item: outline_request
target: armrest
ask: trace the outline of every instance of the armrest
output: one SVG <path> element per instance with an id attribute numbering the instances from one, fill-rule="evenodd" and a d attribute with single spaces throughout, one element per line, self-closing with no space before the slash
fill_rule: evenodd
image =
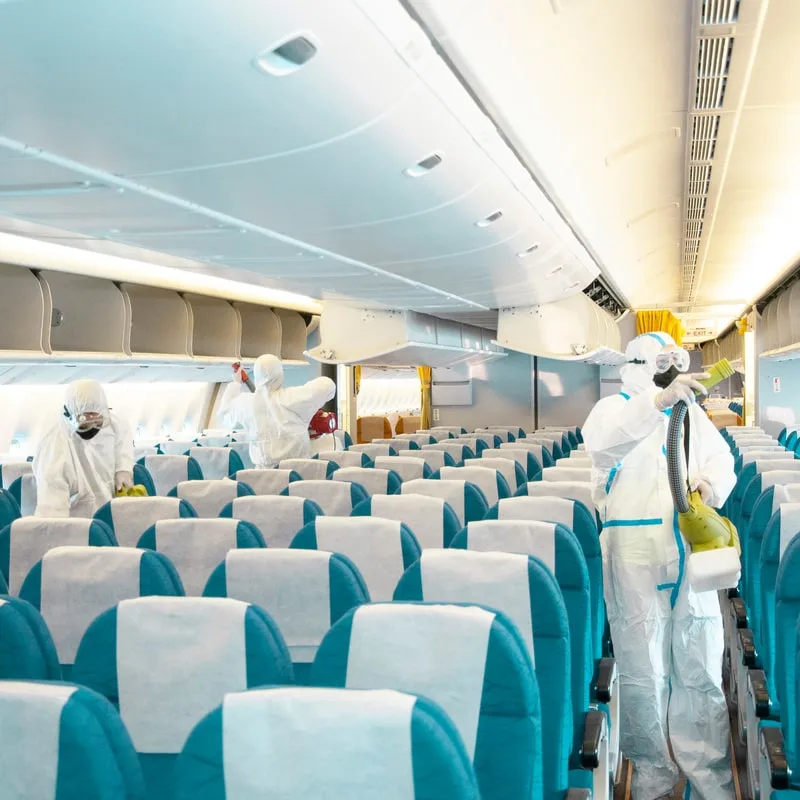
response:
<path id="1" fill-rule="evenodd" d="M 606 718 L 604 712 L 596 710 L 589 710 L 585 717 L 583 738 L 581 750 L 581 765 L 583 769 L 593 770 L 600 766 L 600 749 L 606 722 Z"/>
<path id="2" fill-rule="evenodd" d="M 766 761 L 766 765 L 768 769 L 770 786 L 774 789 L 787 789 L 789 785 L 790 773 L 784 747 L 784 742 L 781 730 L 775 727 L 766 727 L 761 730 L 761 743 L 760 750 Z"/>
<path id="3" fill-rule="evenodd" d="M 739 597 L 733 598 L 732 599 L 730 604 L 731 612 L 735 620 L 736 626 L 738 628 L 746 628 L 748 625 L 748 619 L 747 610 L 743 599 Z"/>
<path id="4" fill-rule="evenodd" d="M 614 658 L 607 657 L 598 659 L 593 680 L 593 689 L 594 699 L 598 702 L 607 704 L 611 702 L 613 691 L 613 686 L 616 680 L 617 674 L 616 662 Z"/>
<path id="5" fill-rule="evenodd" d="M 591 796 L 591 790 L 583 788 L 569 788 L 565 795 L 565 800 L 590 800 Z"/>
<path id="6" fill-rule="evenodd" d="M 748 682 L 755 704 L 755 710 L 756 716 L 760 719 L 769 719 L 771 712 L 771 699 L 767 688 L 765 672 L 759 669 L 753 669 L 748 671 Z"/>
<path id="7" fill-rule="evenodd" d="M 738 587 L 736 587 L 727 590 L 727 595 L 728 599 L 732 599 L 740 597 Z"/>
<path id="8" fill-rule="evenodd" d="M 757 653 L 755 645 L 754 636 L 752 630 L 745 628 L 737 631 L 740 651 L 742 655 L 742 660 L 745 667 L 750 668 L 757 668 Z"/>

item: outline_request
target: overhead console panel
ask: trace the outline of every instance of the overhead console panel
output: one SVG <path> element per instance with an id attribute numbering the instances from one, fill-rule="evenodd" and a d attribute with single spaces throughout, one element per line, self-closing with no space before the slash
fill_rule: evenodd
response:
<path id="1" fill-rule="evenodd" d="M 503 347 L 536 356 L 602 365 L 615 365 L 623 362 L 621 335 L 618 325 L 612 316 L 583 294 L 579 294 L 551 303 L 522 307 L 501 309 L 498 318 L 497 344 Z"/>
<path id="2" fill-rule="evenodd" d="M 477 327 L 437 318 L 416 312 L 367 308 L 340 302 L 327 302 L 324 307 L 320 322 L 320 345 L 307 352 L 308 357 L 324 363 L 393 366 L 427 365 L 433 367 L 448 367 L 458 364 L 475 364 L 504 357 L 506 353 L 492 341 L 490 332 Z"/>

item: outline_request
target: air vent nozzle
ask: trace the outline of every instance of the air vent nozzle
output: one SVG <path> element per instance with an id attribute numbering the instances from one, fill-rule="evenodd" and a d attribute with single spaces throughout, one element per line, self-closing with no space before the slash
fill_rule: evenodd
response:
<path id="1" fill-rule="evenodd" d="M 502 209 L 498 209 L 477 222 L 475 223 L 478 227 L 482 228 L 487 227 L 497 221 L 502 217 L 504 213 Z"/>
<path id="2" fill-rule="evenodd" d="M 414 165 L 404 170 L 405 174 L 410 177 L 415 178 L 423 176 L 441 164 L 443 160 L 442 154 L 437 153 L 432 154 L 421 160 Z"/>
<path id="3" fill-rule="evenodd" d="M 261 71 L 274 76 L 283 76 L 294 72 L 304 66 L 318 53 L 318 47 L 307 34 L 296 34 L 263 52 L 255 59 L 255 66 Z"/>

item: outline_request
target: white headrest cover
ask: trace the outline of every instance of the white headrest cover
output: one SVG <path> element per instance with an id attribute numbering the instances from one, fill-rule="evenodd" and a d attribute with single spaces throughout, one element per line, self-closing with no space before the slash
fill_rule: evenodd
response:
<path id="1" fill-rule="evenodd" d="M 475 484 L 483 493 L 489 505 L 492 506 L 497 503 L 499 498 L 497 484 L 497 470 L 486 467 L 464 466 L 466 467 L 443 467 L 440 472 L 441 481 L 453 480 L 458 481 L 465 481 Z"/>
<path id="2" fill-rule="evenodd" d="M 288 459 L 280 462 L 279 467 L 283 470 L 292 470 L 298 473 L 305 480 L 326 480 L 330 462 L 319 459 Z"/>
<path id="3" fill-rule="evenodd" d="M 334 516 L 349 516 L 353 508 L 351 488 L 351 483 L 342 481 L 322 480 L 305 480 L 292 483 L 289 487 L 290 494 L 295 497 L 303 497 L 314 501 L 321 507 L 325 515 Z"/>
<path id="4" fill-rule="evenodd" d="M 62 518 L 54 519 L 39 517 L 25 517 L 13 521 L 10 531 L 9 576 L 9 590 L 12 595 L 18 594 L 26 577 L 33 566 L 51 549 L 61 546 L 88 546 L 89 530 L 93 520 L 80 518 Z"/>
<path id="5" fill-rule="evenodd" d="M 140 562 L 144 551 L 133 548 L 103 547 L 59 547 L 47 552 L 42 561 L 41 586 L 41 612 L 49 628 L 56 646 L 60 664 L 73 664 L 81 638 L 91 623 L 101 614 L 125 599 L 139 596 L 140 590 Z"/>
<path id="6" fill-rule="evenodd" d="M 390 457 L 379 457 L 375 459 L 375 468 L 383 470 L 395 470 L 402 480 L 411 480 L 423 478 L 426 463 L 423 458 L 412 457 L 408 456 L 400 457 Z"/>
<path id="7" fill-rule="evenodd" d="M 152 478 L 157 494 L 164 497 L 181 482 L 188 479 L 188 460 L 186 456 L 180 455 L 156 455 L 145 457 L 145 466 Z"/>
<path id="8" fill-rule="evenodd" d="M 117 670 L 120 713 L 138 753 L 179 753 L 193 727 L 208 713 L 221 703 L 226 693 L 247 689 L 247 672 L 245 634 L 245 615 L 249 604 L 226 598 L 147 597 L 120 603 L 117 614 Z"/>
<path id="9" fill-rule="evenodd" d="M 517 626 L 526 644 L 532 660 L 534 659 L 530 589 L 528 571 L 529 561 L 527 555 L 496 552 L 482 552 L 449 549 L 437 551 L 433 550 L 424 552 L 420 563 L 421 569 L 423 597 L 425 601 L 481 604 L 498 610 L 508 615 Z"/>
<path id="10" fill-rule="evenodd" d="M 230 449 L 223 447 L 195 447 L 190 450 L 190 456 L 194 458 L 199 464 L 203 473 L 203 477 L 207 480 L 220 480 L 228 477 L 230 470 Z"/>
<path id="11" fill-rule="evenodd" d="M 351 800 L 409 800 L 415 796 L 411 740 L 411 718 L 415 701 L 413 696 L 385 690 L 365 692 L 317 688 L 281 688 L 226 695 L 223 707 L 223 744 L 226 800 L 250 800 L 263 795 L 264 787 L 269 786 L 271 796 L 307 800 L 329 800 L 336 798 Z"/>
<path id="12" fill-rule="evenodd" d="M 322 639 L 330 627 L 330 553 L 321 551 L 273 548 L 232 550 L 226 557 L 226 579 L 228 596 L 260 606 L 268 612 L 280 629 L 295 663 L 311 663 Z"/>
<path id="13" fill-rule="evenodd" d="M 441 549 L 444 545 L 444 508 L 445 502 L 442 498 L 419 495 L 379 495 L 372 498 L 371 503 L 372 516 L 399 521 L 405 524 L 415 536 L 422 549 Z"/>
<path id="14" fill-rule="evenodd" d="M 266 495 L 240 497 L 233 501 L 232 512 L 234 518 L 250 522 L 259 530 L 269 547 L 288 547 L 295 536 L 304 526 L 304 499 L 300 497 L 293 497 Z"/>
<path id="15" fill-rule="evenodd" d="M 797 534 L 800 533 L 800 503 L 785 503 L 781 505 L 779 510 L 780 518 L 780 557 L 782 558 L 786 548 Z"/>
<path id="16" fill-rule="evenodd" d="M 555 574 L 555 524 L 550 522 L 527 520 L 497 520 L 471 521 L 468 525 L 468 547 L 469 551 L 515 553 L 536 556 Z"/>
<path id="17" fill-rule="evenodd" d="M 400 522 L 372 517 L 318 517 L 315 524 L 318 549 L 343 554 L 353 561 L 361 573 L 368 588 L 372 601 L 391 600 L 396 586 L 404 571 Z"/>
<path id="18" fill-rule="evenodd" d="M 404 482 L 401 490 L 403 495 L 420 494 L 440 498 L 447 502 L 453 509 L 461 524 L 464 525 L 465 515 L 465 490 L 466 482 L 462 480 L 458 481 L 454 480 L 428 480 L 423 479 Z"/>
<path id="19" fill-rule="evenodd" d="M 425 696 L 440 704 L 460 732 L 470 759 L 474 756 L 490 631 L 495 618 L 493 613 L 477 607 L 433 606 L 406 604 L 379 604 L 360 607 L 354 614 L 347 663 L 347 688 L 376 689 L 388 686 L 403 686 L 404 691 Z"/>
<path id="20" fill-rule="evenodd" d="M 377 494 L 386 494 L 388 490 L 389 471 L 387 469 L 354 467 L 346 467 L 339 470 L 332 476 L 334 480 L 348 482 L 353 482 L 357 483 L 365 489 L 370 495 Z"/>
<path id="21" fill-rule="evenodd" d="M 290 484 L 291 470 L 273 469 L 250 469 L 239 471 L 236 476 L 237 480 L 249 486 L 258 495 L 278 495 Z"/>
<path id="22" fill-rule="evenodd" d="M 194 509 L 199 517 L 208 518 L 217 517 L 225 506 L 238 496 L 238 482 L 227 479 L 220 480 L 185 481 L 178 484 L 177 491 L 178 497 L 187 501 Z"/>
<path id="23" fill-rule="evenodd" d="M 135 547 L 143 533 L 158 521 L 166 519 L 179 518 L 181 498 L 169 497 L 120 497 L 112 499 L 110 508 L 114 531 L 118 544 L 122 547 Z"/>
<path id="24" fill-rule="evenodd" d="M 77 688 L 75 686 L 5 680 L 0 682 L 0 774 L 3 797 L 15 800 L 56 800 L 60 742 L 60 725 L 63 708 Z"/>
<path id="25" fill-rule="evenodd" d="M 575 505 L 573 500 L 557 497 L 541 497 L 522 496 L 500 500 L 498 507 L 498 520 L 536 520 L 559 523 L 572 530 L 574 523 L 574 513 Z"/>
<path id="26" fill-rule="evenodd" d="M 228 551 L 236 548 L 238 520 L 227 518 L 208 519 L 192 518 L 159 521 L 155 527 L 156 550 L 169 558 L 177 569 L 187 596 L 201 596 L 211 573 L 219 564 L 223 562 Z"/>

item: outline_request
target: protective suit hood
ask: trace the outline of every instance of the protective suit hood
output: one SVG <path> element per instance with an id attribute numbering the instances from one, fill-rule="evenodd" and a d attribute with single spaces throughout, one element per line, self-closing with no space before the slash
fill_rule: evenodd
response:
<path id="1" fill-rule="evenodd" d="M 284 381 L 284 372 L 283 367 L 280 361 L 276 356 L 267 354 L 259 357 L 256 361 L 254 367 L 254 382 L 257 389 L 263 386 L 272 391 L 282 388 Z"/>
<path id="2" fill-rule="evenodd" d="M 626 348 L 625 355 L 627 363 L 620 370 L 623 386 L 627 394 L 637 394 L 653 387 L 653 377 L 656 373 L 655 358 L 666 347 L 677 347 L 675 341 L 669 334 L 662 332 L 653 332 L 640 335 L 631 341 Z"/>
<path id="3" fill-rule="evenodd" d="M 64 415 L 71 432 L 77 429 L 79 417 L 84 414 L 93 413 L 102 415 L 105 421 L 110 417 L 106 395 L 101 385 L 96 381 L 88 379 L 74 381 L 68 388 L 65 395 L 64 410 Z"/>

